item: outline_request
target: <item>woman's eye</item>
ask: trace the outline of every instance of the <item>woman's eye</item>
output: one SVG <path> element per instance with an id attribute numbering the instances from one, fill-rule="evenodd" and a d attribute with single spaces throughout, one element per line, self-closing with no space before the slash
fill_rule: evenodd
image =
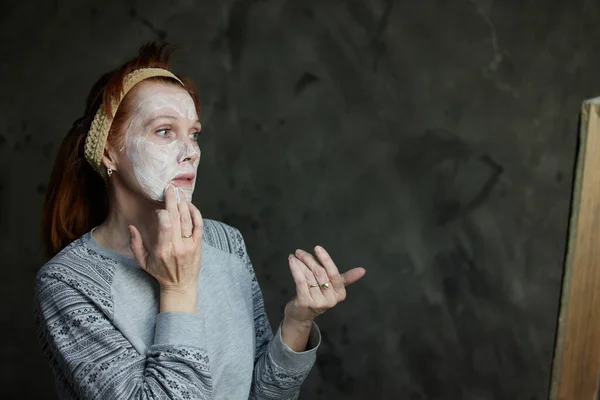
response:
<path id="1" fill-rule="evenodd" d="M 161 136 L 159 137 L 164 137 L 164 138 L 168 137 L 170 133 L 170 129 L 166 128 L 164 129 L 160 129 L 156 131 L 157 135 Z"/>
<path id="2" fill-rule="evenodd" d="M 200 131 L 196 132 L 193 133 L 189 135 L 192 139 L 197 141 L 201 133 Z"/>

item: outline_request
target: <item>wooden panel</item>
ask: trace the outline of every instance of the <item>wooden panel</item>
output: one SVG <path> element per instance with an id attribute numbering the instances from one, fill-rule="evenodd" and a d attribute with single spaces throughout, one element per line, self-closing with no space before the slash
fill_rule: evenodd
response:
<path id="1" fill-rule="evenodd" d="M 595 399 L 600 368 L 600 114 L 600 97 L 583 102 L 582 106 L 580 132 L 580 141 L 572 202 L 567 254 L 565 265 L 560 312 L 552 376 L 550 396 L 551 400 L 566 400 Z"/>

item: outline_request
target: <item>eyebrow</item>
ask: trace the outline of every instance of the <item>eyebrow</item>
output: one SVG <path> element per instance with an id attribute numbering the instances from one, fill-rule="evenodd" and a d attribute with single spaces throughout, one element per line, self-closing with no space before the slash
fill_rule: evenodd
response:
<path id="1" fill-rule="evenodd" d="M 177 120 L 178 118 L 174 116 L 170 115 L 159 115 L 157 116 L 152 118 L 145 123 L 144 126 L 146 126 L 146 127 L 150 125 L 156 120 L 160 119 L 164 119 Z M 193 122 L 196 123 L 201 124 L 199 119 L 197 119 Z"/>

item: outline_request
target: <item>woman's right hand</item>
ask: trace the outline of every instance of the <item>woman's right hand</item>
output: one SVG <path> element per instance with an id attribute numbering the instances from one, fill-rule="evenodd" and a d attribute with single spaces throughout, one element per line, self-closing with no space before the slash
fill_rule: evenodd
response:
<path id="1" fill-rule="evenodd" d="M 150 249 L 145 248 L 140 232 L 133 225 L 129 226 L 131 237 L 131 248 L 139 265 L 157 280 L 160 286 L 161 306 L 161 312 L 176 311 L 197 313 L 197 300 L 198 280 L 202 255 L 203 220 L 200 212 L 192 203 L 187 201 L 184 192 L 170 184 L 165 191 L 165 209 L 157 211 L 158 229 L 154 248 Z M 178 196 L 176 190 L 180 191 Z"/>

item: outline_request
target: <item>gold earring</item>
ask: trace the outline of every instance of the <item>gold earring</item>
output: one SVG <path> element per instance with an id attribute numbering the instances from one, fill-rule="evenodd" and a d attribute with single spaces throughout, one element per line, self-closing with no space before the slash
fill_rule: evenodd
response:
<path id="1" fill-rule="evenodd" d="M 110 167 L 108 168 L 107 169 L 107 173 L 108 177 L 111 177 L 113 171 Z"/>

